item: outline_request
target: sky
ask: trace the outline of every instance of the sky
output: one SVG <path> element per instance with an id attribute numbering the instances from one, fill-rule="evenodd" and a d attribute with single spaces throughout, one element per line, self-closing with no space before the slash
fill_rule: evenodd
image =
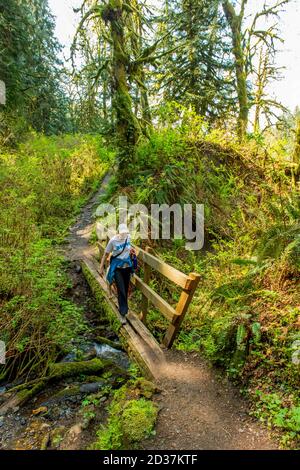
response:
<path id="1" fill-rule="evenodd" d="M 281 14 L 280 23 L 281 35 L 285 42 L 280 47 L 280 51 L 277 57 L 277 63 L 279 67 L 285 67 L 282 73 L 283 79 L 277 82 L 273 82 L 270 91 L 271 95 L 275 97 L 293 112 L 297 105 L 300 106 L 300 0 L 291 0 L 291 2 L 285 6 L 285 12 Z M 49 4 L 56 19 L 56 34 L 59 40 L 65 47 L 65 56 L 69 56 L 69 49 L 78 21 L 78 16 L 73 11 L 73 7 L 78 7 L 82 2 L 82 0 L 49 0 Z M 248 3 L 250 11 L 264 4 L 264 0 L 249 0 Z"/>

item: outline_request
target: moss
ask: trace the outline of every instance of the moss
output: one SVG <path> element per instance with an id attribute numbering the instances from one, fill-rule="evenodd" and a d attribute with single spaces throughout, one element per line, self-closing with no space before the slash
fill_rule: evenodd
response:
<path id="1" fill-rule="evenodd" d="M 144 394 L 150 396 L 152 391 L 154 394 L 155 386 L 146 380 L 140 378 L 130 383 L 125 385 L 114 393 L 114 398 L 109 408 L 109 414 L 106 427 L 99 430 L 97 434 L 98 438 L 97 442 L 92 447 L 93 449 L 108 450 L 129 449 L 135 447 L 142 440 L 150 436 L 154 428 L 156 422 L 158 411 L 157 406 L 152 402 L 143 397 L 139 397 Z"/>
<path id="2" fill-rule="evenodd" d="M 155 424 L 158 412 L 157 407 L 151 401 L 141 398 L 142 399 L 128 401 L 125 405 L 121 415 L 121 427 L 123 432 L 124 440 L 130 443 L 138 442 L 150 436 Z"/>
<path id="3" fill-rule="evenodd" d="M 123 349 L 122 345 L 118 342 L 115 342 L 108 339 L 104 337 L 100 336 L 99 335 L 96 339 L 96 341 L 102 344 L 106 344 L 110 346 L 115 349 L 119 350 L 123 350 Z"/>
<path id="4" fill-rule="evenodd" d="M 58 448 L 64 437 L 66 433 L 66 429 L 65 426 L 60 426 L 56 428 L 51 432 L 50 440 L 53 447 Z"/>
<path id="5" fill-rule="evenodd" d="M 153 382 L 149 381 L 142 377 L 138 377 L 133 383 L 133 385 L 140 395 L 148 399 L 150 399 L 158 389 L 156 385 Z"/>
<path id="6" fill-rule="evenodd" d="M 65 389 L 61 390 L 55 394 L 51 397 L 51 401 L 54 400 L 59 400 L 64 398 L 65 397 L 78 395 L 80 392 L 80 387 L 77 385 L 67 388 L 63 388 Z"/>
<path id="7" fill-rule="evenodd" d="M 96 358 L 88 361 L 65 363 L 55 363 L 50 365 L 48 370 L 49 372 L 48 376 L 42 378 L 31 387 L 19 391 L 14 399 L 18 406 L 23 404 L 31 399 L 45 387 L 49 381 L 70 377 L 83 374 L 88 375 L 94 374 L 108 369 L 117 375 L 124 375 L 124 372 L 111 361 L 107 360 L 105 361 Z"/>
<path id="8" fill-rule="evenodd" d="M 106 361 L 96 358 L 88 361 L 73 362 L 67 363 L 59 363 L 50 365 L 49 370 L 49 376 L 53 379 L 59 379 L 63 378 L 70 377 L 82 374 L 90 375 L 104 370 L 110 367 L 114 367 L 114 364 L 110 361 Z"/>
<path id="9" fill-rule="evenodd" d="M 116 334 L 119 330 L 121 325 L 112 309 L 107 302 L 105 295 L 101 288 L 93 277 L 84 263 L 81 263 L 82 270 L 85 277 L 90 287 L 93 294 L 100 317 L 108 321 L 110 327 Z"/>
<path id="10" fill-rule="evenodd" d="M 84 383 L 93 383 L 98 382 L 104 379 L 103 378 L 102 376 L 92 375 L 91 376 L 84 378 Z"/>
<path id="11" fill-rule="evenodd" d="M 44 388 L 48 381 L 48 379 L 41 379 L 38 383 L 31 388 L 20 391 L 17 395 L 18 406 L 20 406 L 31 399 L 32 398 Z"/>

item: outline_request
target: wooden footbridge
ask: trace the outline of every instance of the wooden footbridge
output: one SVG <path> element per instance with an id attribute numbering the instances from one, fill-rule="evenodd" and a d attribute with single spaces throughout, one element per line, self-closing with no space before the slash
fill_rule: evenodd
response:
<path id="1" fill-rule="evenodd" d="M 134 274 L 131 281 L 142 294 L 142 305 L 141 312 L 134 312 L 130 310 L 127 316 L 128 322 L 120 327 L 119 335 L 124 338 L 128 353 L 140 366 L 149 378 L 159 379 L 164 366 L 164 348 L 170 348 L 175 340 L 194 294 L 200 280 L 199 274 L 193 273 L 187 275 L 174 268 L 152 254 L 150 248 L 142 249 L 135 246 L 139 263 L 143 265 L 143 279 Z M 111 293 L 107 283 L 99 272 L 99 263 L 95 251 L 88 256 L 84 256 L 82 260 L 83 270 L 92 288 L 95 289 L 95 284 L 101 288 L 102 295 L 113 313 L 121 321 L 117 306 L 117 297 Z M 180 297 L 176 307 L 172 306 L 150 287 L 151 275 L 153 269 L 182 289 Z M 152 305 L 170 322 L 161 345 L 160 346 L 146 326 L 147 316 L 149 305 Z M 100 255 L 102 257 L 106 241 L 97 243 Z"/>

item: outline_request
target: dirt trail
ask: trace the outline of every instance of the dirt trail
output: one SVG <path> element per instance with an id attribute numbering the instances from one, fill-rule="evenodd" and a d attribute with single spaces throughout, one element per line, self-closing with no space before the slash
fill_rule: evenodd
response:
<path id="1" fill-rule="evenodd" d="M 82 258 L 82 256 L 90 254 L 93 249 L 91 245 L 89 245 L 89 241 L 94 225 L 92 217 L 94 212 L 98 206 L 100 197 L 105 193 L 107 185 L 110 179 L 110 174 L 107 174 L 104 178 L 100 187 L 91 199 L 83 209 L 74 226 L 70 227 L 70 234 L 67 239 L 67 243 L 64 249 L 64 253 L 70 260 L 78 260 Z"/>
<path id="2" fill-rule="evenodd" d="M 160 384 L 162 391 L 156 398 L 160 410 L 155 437 L 144 442 L 143 449 L 173 449 L 182 450 L 186 449 L 209 450 L 248 450 L 277 449 L 278 447 L 275 441 L 268 435 L 268 431 L 256 420 L 251 418 L 248 413 L 249 405 L 241 396 L 237 388 L 232 385 L 214 369 L 209 366 L 197 353 L 186 353 L 174 350 L 165 351 L 166 359 L 166 364 Z"/>

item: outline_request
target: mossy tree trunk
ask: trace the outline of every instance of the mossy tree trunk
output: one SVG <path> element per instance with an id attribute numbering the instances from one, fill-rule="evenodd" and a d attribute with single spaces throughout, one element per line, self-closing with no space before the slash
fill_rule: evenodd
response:
<path id="1" fill-rule="evenodd" d="M 137 116 L 140 109 L 142 120 L 142 132 L 146 135 L 148 135 L 148 131 L 152 125 L 152 118 L 149 103 L 146 75 L 143 61 L 136 66 L 131 68 L 131 80 L 135 81 L 137 85 L 136 114 Z M 136 0 L 132 0 L 132 5 L 136 12 L 130 28 L 136 32 L 136 34 L 132 34 L 130 40 L 134 57 L 139 57 L 143 51 L 143 32 L 142 11 L 138 1 Z"/>
<path id="2" fill-rule="evenodd" d="M 116 128 L 120 147 L 119 162 L 119 169 L 123 179 L 127 176 L 128 160 L 130 160 L 133 154 L 133 150 L 140 133 L 140 126 L 132 108 L 132 101 L 129 90 L 128 79 L 128 71 L 130 64 L 130 57 L 125 48 L 125 22 L 124 17 L 126 5 L 122 0 L 110 0 L 107 6 L 102 13 L 103 20 L 110 23 L 112 47 L 112 69 L 113 91 L 113 107 L 115 111 L 116 121 Z"/>
<path id="3" fill-rule="evenodd" d="M 246 72 L 242 38 L 242 22 L 244 15 L 244 10 L 247 0 L 242 0 L 240 15 L 237 15 L 231 2 L 227 0 L 223 1 L 223 9 L 231 31 L 232 39 L 233 53 L 235 61 L 236 88 L 238 99 L 239 107 L 238 124 L 237 129 L 240 140 L 243 140 L 247 131 L 249 110 L 249 106 L 247 90 L 247 76 Z"/>

